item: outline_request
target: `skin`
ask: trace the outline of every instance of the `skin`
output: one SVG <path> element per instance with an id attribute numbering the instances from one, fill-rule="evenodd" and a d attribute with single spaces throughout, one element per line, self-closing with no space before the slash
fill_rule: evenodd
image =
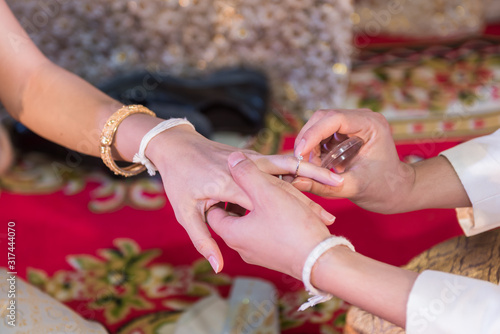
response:
<path id="1" fill-rule="evenodd" d="M 99 156 L 99 137 L 105 121 L 122 105 L 80 78 L 50 62 L 31 41 L 4 1 L 0 0 L 0 75 L 0 100 L 13 117 L 41 136 L 56 143 L 85 154 Z M 163 180 L 166 193 L 175 211 L 177 220 L 185 228 L 197 250 L 210 261 L 215 271 L 220 271 L 223 266 L 223 258 L 205 223 L 205 211 L 216 203 L 229 200 L 243 207 L 252 207 L 252 203 L 242 189 L 233 181 L 226 163 L 229 154 L 238 149 L 207 140 L 188 126 L 178 126 L 164 132 L 152 139 L 146 150 L 146 155 L 158 169 Z M 135 114 L 125 119 L 118 128 L 112 149 L 114 158 L 130 162 L 137 151 L 144 134 L 164 120 L 146 115 Z M 248 155 L 267 174 L 294 174 L 297 160 L 291 156 L 263 156 L 247 150 Z M 342 180 L 337 175 L 311 164 L 302 164 L 300 174 L 334 186 L 340 184 Z M 335 218 L 320 206 L 301 195 L 298 199 L 313 210 L 325 224 L 331 224 Z"/>
<path id="2" fill-rule="evenodd" d="M 358 110 L 321 110 L 316 112 L 301 130 L 295 142 L 295 155 L 302 155 L 318 166 L 321 162 L 321 143 L 331 138 L 335 132 L 348 136 L 358 136 L 365 142 L 356 156 L 340 174 L 345 180 L 341 186 L 323 185 L 305 177 L 296 178 L 292 184 L 298 189 L 327 197 L 339 197 L 348 198 L 361 207 L 371 211 L 388 214 L 412 211 L 428 208 L 451 208 L 472 206 L 470 201 L 453 167 L 445 157 L 440 156 L 409 165 L 399 160 L 387 120 L 382 115 L 366 109 Z M 384 196 L 380 196 L 380 189 L 384 189 Z"/>
<path id="3" fill-rule="evenodd" d="M 304 177 L 297 178 L 292 185 L 301 190 L 310 191 L 323 196 L 344 197 L 369 210 L 387 213 L 402 212 L 426 208 L 471 206 L 470 201 L 457 175 L 445 157 L 438 157 L 411 165 L 401 162 L 397 155 L 388 124 L 384 117 L 368 110 L 324 110 L 316 112 L 297 137 L 295 155 L 302 155 L 319 166 L 321 160 L 321 145 L 335 133 L 363 138 L 364 144 L 356 158 L 339 170 L 345 181 L 341 186 L 325 186 Z M 289 189 L 290 185 L 278 180 L 272 180 L 260 171 L 250 159 L 241 153 L 231 153 L 228 162 L 233 178 L 248 195 L 253 204 L 251 212 L 243 217 L 215 206 L 208 214 L 208 220 L 214 231 L 222 237 L 228 246 L 238 251 L 246 262 L 273 269 L 300 279 L 306 258 L 314 247 L 330 236 L 329 231 L 306 207 L 297 202 Z M 418 276 L 416 273 L 382 263 L 353 252 L 345 246 L 337 246 L 325 252 L 313 266 L 311 280 L 313 286 L 343 299 L 348 302 L 404 328 L 406 324 L 406 309 L 410 292 Z M 380 196 L 380 189 L 388 189 L 387 196 Z"/>
<path id="4" fill-rule="evenodd" d="M 213 207 L 208 213 L 208 221 L 214 231 L 222 237 L 228 246 L 236 250 L 246 262 L 282 272 L 301 280 L 302 271 L 306 258 L 315 246 L 330 236 L 329 230 L 310 210 L 307 206 L 296 199 L 290 184 L 279 180 L 261 172 L 253 162 L 240 152 L 230 154 L 228 161 L 233 178 L 248 195 L 253 204 L 253 210 L 245 216 L 239 216 L 220 207 Z M 406 320 L 406 307 L 409 294 L 418 274 L 373 260 L 342 246 L 337 246 L 326 252 L 314 265 L 310 282 L 319 289 L 330 293 L 383 318 L 404 327 Z"/>

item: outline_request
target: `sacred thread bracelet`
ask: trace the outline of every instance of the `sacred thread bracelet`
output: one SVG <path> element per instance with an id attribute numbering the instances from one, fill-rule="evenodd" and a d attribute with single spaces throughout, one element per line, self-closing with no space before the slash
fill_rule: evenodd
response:
<path id="1" fill-rule="evenodd" d="M 153 163 L 145 156 L 145 151 L 149 143 L 154 137 L 163 132 L 169 129 L 179 125 L 189 125 L 194 128 L 195 128 L 187 119 L 179 118 L 171 118 L 173 119 L 166 120 L 157 125 L 146 134 L 141 141 L 140 145 L 139 152 L 135 154 L 133 158 L 133 162 L 142 164 L 146 167 L 150 176 L 154 176 L 157 170 Z"/>
<path id="2" fill-rule="evenodd" d="M 316 246 L 308 256 L 305 262 L 302 273 L 302 278 L 305 288 L 311 296 L 308 300 L 300 306 L 299 311 L 303 311 L 319 303 L 325 302 L 333 298 L 333 295 L 316 289 L 310 282 L 312 269 L 317 260 L 328 250 L 336 246 L 343 245 L 348 247 L 354 252 L 355 250 L 353 245 L 346 238 L 337 236 L 331 236 Z"/>

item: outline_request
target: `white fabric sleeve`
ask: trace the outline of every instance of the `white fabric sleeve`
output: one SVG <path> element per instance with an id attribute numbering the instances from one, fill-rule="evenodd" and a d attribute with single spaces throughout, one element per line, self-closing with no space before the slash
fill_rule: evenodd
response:
<path id="1" fill-rule="evenodd" d="M 466 219 L 459 222 L 466 236 L 474 235 L 494 228 L 500 226 L 500 130 L 498 130 L 490 135 L 476 138 L 439 153 L 447 158 L 452 165 L 459 177 L 466 191 L 473 206 L 473 213 L 474 217 L 473 221 Z"/>
<path id="2" fill-rule="evenodd" d="M 442 333 L 466 334 L 475 333 L 487 334 L 500 333 L 500 286 L 489 282 L 451 274 L 447 273 L 429 270 L 421 273 L 417 279 L 410 294 L 407 306 L 406 334 L 429 333 L 437 334 Z"/>

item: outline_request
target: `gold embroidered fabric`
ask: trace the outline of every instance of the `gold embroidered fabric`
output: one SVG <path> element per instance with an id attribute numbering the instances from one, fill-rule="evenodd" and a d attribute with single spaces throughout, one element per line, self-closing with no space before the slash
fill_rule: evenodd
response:
<path id="1" fill-rule="evenodd" d="M 9 283 L 7 279 L 11 277 L 4 268 L 0 268 L 0 315 L 2 320 L 0 322 L 0 333 L 25 334 L 73 333 L 104 334 L 108 333 L 101 324 L 86 320 L 69 308 L 55 299 L 17 277 L 15 279 L 15 298 L 8 299 Z M 6 320 L 9 313 L 15 316 L 15 327 L 9 325 Z M 15 311 L 11 312 L 9 308 L 11 304 L 10 300 L 15 300 Z"/>
<path id="2" fill-rule="evenodd" d="M 448 240 L 422 253 L 410 261 L 404 268 L 418 272 L 426 270 L 433 270 L 446 272 L 488 281 L 499 285 L 500 279 L 500 229 L 496 229 L 475 236 L 469 237 L 462 236 Z M 351 307 L 347 315 L 345 331 L 346 334 L 375 334 L 379 333 L 390 334 L 401 334 L 406 332 L 403 329 L 382 319 L 360 309 L 355 307 Z"/>
<path id="3" fill-rule="evenodd" d="M 484 26 L 486 17 L 491 20 L 497 19 L 498 15 L 487 14 L 492 12 L 492 6 L 497 6 L 494 1 L 484 0 L 443 0 L 425 1 L 393 0 L 389 1 L 381 0 L 357 0 L 355 10 L 351 18 L 354 24 L 354 31 L 363 38 L 381 35 L 388 35 L 409 36 L 413 38 L 448 38 L 461 37 L 472 34 L 479 34 Z"/>

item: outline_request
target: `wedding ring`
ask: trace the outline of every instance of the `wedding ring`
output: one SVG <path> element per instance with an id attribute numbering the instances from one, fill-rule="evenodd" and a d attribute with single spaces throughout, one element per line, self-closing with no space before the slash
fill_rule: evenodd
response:
<path id="1" fill-rule="evenodd" d="M 300 164 L 303 159 L 303 158 L 300 154 L 297 158 L 297 163 L 295 172 L 295 176 L 293 177 L 297 178 L 299 176 L 298 172 L 299 173 Z"/>

